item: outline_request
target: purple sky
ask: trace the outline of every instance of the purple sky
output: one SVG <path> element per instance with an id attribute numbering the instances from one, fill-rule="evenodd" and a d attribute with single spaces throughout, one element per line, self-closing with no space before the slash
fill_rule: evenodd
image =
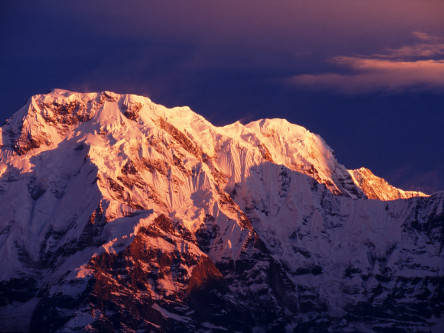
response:
<path id="1" fill-rule="evenodd" d="M 56 87 L 82 91 L 107 90 L 148 95 L 156 102 L 170 106 L 187 104 L 216 124 L 224 124 L 237 120 L 248 121 L 265 117 L 282 117 L 320 134 L 335 151 L 338 159 L 349 168 L 366 166 L 396 185 L 431 192 L 444 189 L 444 56 L 444 2 L 440 0 L 306 1 L 203 1 L 108 1 L 2 1 L 0 5 L 0 96 L 2 103 L 0 118 L 4 119 L 17 110 L 31 94 L 46 92 Z"/>

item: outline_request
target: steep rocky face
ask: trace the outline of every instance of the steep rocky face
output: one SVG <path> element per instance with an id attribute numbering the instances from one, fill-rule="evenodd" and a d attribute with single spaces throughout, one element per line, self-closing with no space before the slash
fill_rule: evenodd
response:
<path id="1" fill-rule="evenodd" d="M 244 125 L 237 123 L 217 128 L 186 107 L 168 109 L 141 96 L 116 94 L 109 92 L 83 94 L 55 89 L 51 94 L 35 96 L 1 128 L 0 193 L 0 252 L 4 266 L 0 273 L 0 330 L 65 332 L 140 331 L 166 332 L 273 331 L 419 331 L 429 332 L 443 327 L 444 303 L 444 194 L 438 193 L 429 197 L 396 189 L 367 171 L 349 171 L 336 161 L 331 150 L 319 136 L 281 119 L 261 120 Z M 409 197 L 415 198 L 385 202 L 381 201 Z"/>
<path id="2" fill-rule="evenodd" d="M 414 197 L 424 197 L 429 196 L 423 192 L 415 191 L 405 191 L 397 188 L 389 184 L 382 178 L 376 176 L 367 168 L 362 167 L 354 170 L 348 170 L 354 182 L 366 195 L 369 199 L 386 200 L 406 199 Z"/>

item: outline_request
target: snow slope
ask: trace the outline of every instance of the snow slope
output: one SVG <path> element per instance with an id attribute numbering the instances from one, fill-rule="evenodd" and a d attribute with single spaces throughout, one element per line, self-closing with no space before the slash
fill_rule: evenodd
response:
<path id="1" fill-rule="evenodd" d="M 366 169 L 348 170 L 335 159 L 332 151 L 321 137 L 283 119 L 263 119 L 244 125 L 238 122 L 218 128 L 187 107 L 166 108 L 145 97 L 111 93 L 77 93 L 64 90 L 55 90 L 47 95 L 36 95 L 1 127 L 0 184 L 0 251 L 3 267 L 0 273 L 0 330 L 101 331 L 108 329 L 123 331 L 210 331 L 291 330 L 378 331 L 387 328 L 425 331 L 442 326 L 443 296 L 444 193 L 427 197 L 421 192 L 405 192 L 389 185 Z"/>

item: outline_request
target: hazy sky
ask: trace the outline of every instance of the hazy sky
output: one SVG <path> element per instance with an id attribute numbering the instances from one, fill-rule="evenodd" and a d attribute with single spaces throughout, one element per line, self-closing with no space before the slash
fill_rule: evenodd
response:
<path id="1" fill-rule="evenodd" d="M 83 91 L 109 90 L 142 94 L 165 106 L 188 105 L 214 123 L 222 125 L 239 119 L 244 122 L 266 117 L 282 117 L 320 134 L 335 151 L 340 162 L 351 168 L 366 166 L 396 185 L 429 191 L 444 190 L 444 0 L 365 0 L 305 1 L 292 0 L 182 1 L 0 1 L 0 76 L 1 120 L 5 119 L 23 105 L 30 95 L 60 88 Z"/>

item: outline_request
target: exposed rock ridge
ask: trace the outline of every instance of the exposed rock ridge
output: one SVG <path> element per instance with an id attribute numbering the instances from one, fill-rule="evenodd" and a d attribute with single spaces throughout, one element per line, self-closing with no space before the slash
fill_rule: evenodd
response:
<path id="1" fill-rule="evenodd" d="M 391 185 L 385 180 L 375 175 L 368 169 L 364 167 L 360 167 L 362 168 L 352 170 L 348 170 L 354 182 L 366 195 L 370 199 L 383 200 L 388 201 L 386 200 L 406 199 L 414 197 L 426 197 L 430 195 L 428 195 L 422 192 L 418 191 L 405 191 L 401 189 L 395 187 Z"/>

